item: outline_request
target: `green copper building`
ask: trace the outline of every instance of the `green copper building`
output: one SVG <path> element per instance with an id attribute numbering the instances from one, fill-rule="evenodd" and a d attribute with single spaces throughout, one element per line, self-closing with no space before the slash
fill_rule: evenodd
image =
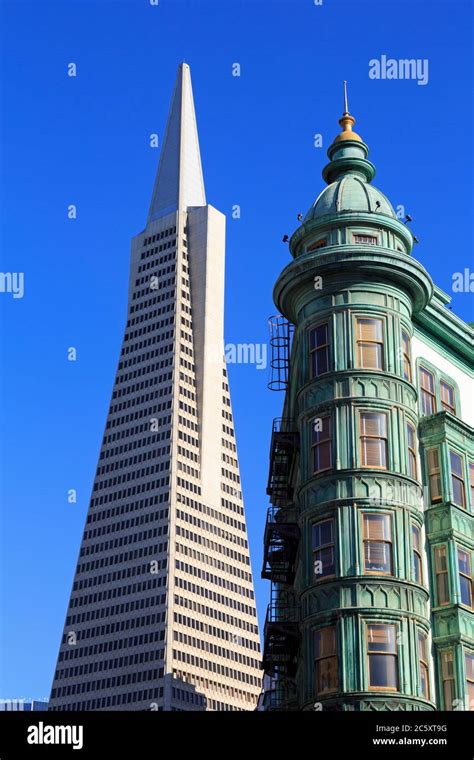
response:
<path id="1" fill-rule="evenodd" d="M 274 367 L 286 389 L 282 418 L 273 422 L 268 489 L 271 504 L 265 529 L 263 577 L 271 580 L 271 599 L 266 618 L 263 666 L 272 683 L 264 698 L 265 708 L 283 710 L 474 710 L 474 619 L 473 604 L 474 476 L 472 365 L 473 329 L 446 308 L 449 297 L 434 285 L 426 269 L 411 255 L 415 240 L 408 226 L 398 218 L 388 198 L 372 184 L 376 169 L 368 159 L 368 147 L 353 130 L 354 121 L 346 105 L 340 124 L 342 129 L 328 150 L 329 163 L 323 168 L 324 188 L 289 241 L 292 259 L 275 284 L 274 299 L 280 315 L 273 320 Z"/>

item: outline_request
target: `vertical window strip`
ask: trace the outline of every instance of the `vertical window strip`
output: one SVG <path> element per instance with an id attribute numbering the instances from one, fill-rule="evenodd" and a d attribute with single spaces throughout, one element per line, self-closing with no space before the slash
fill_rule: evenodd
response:
<path id="1" fill-rule="evenodd" d="M 315 580 L 325 577 L 335 575 L 335 558 L 334 519 L 330 518 L 319 522 L 313 525 L 312 533 L 313 553 L 313 565 Z"/>
<path id="2" fill-rule="evenodd" d="M 471 506 L 474 510 L 474 462 L 470 462 L 469 465 L 469 471 L 470 493 L 470 498 Z"/>
<path id="3" fill-rule="evenodd" d="M 407 423 L 406 427 L 407 437 L 408 458 L 409 470 L 409 474 L 413 479 L 417 478 L 416 450 L 416 432 L 414 427 L 411 423 Z"/>
<path id="4" fill-rule="evenodd" d="M 441 406 L 446 410 L 450 412 L 454 415 L 456 414 L 456 400 L 455 391 L 454 387 L 449 384 L 441 379 L 440 386 Z"/>
<path id="5" fill-rule="evenodd" d="M 466 709 L 474 712 L 474 652 L 465 652 L 466 683 L 467 698 L 468 702 Z"/>
<path id="6" fill-rule="evenodd" d="M 414 581 L 420 584 L 423 584 L 422 564 L 421 541 L 421 532 L 419 526 L 412 524 L 412 541 L 413 563 L 413 577 Z"/>
<path id="7" fill-rule="evenodd" d="M 454 661 L 454 654 L 452 650 L 445 650 L 441 652 L 441 672 L 444 706 L 445 710 L 452 711 L 455 697 L 455 684 Z"/>
<path id="8" fill-rule="evenodd" d="M 403 364 L 403 376 L 406 381 L 411 382 L 412 378 L 411 359 L 411 340 L 409 335 L 407 331 L 402 330 L 402 342 Z"/>
<path id="9" fill-rule="evenodd" d="M 429 676 L 428 654 L 427 647 L 427 637 L 425 633 L 419 630 L 417 638 L 418 638 L 418 650 L 420 682 L 420 688 L 422 696 L 426 699 L 430 699 Z"/>
<path id="10" fill-rule="evenodd" d="M 472 566 L 470 553 L 458 547 L 457 553 L 458 561 L 458 567 L 461 599 L 461 603 L 472 609 L 473 597 L 473 588 Z"/>
<path id="11" fill-rule="evenodd" d="M 464 474 L 464 461 L 462 457 L 454 451 L 450 449 L 450 459 L 451 477 L 453 500 L 455 504 L 462 507 L 466 506 Z"/>
<path id="12" fill-rule="evenodd" d="M 336 630 L 335 626 L 329 626 L 321 629 L 315 632 L 315 670 L 316 692 L 319 695 L 337 691 L 338 687 L 338 664 L 336 638 Z"/>
<path id="13" fill-rule="evenodd" d="M 323 323 L 310 330 L 309 338 L 310 342 L 310 363 L 311 377 L 316 377 L 329 371 L 329 323 Z"/>
<path id="14" fill-rule="evenodd" d="M 435 383 L 434 374 L 423 367 L 420 367 L 420 377 L 421 399 L 422 414 L 428 416 L 436 413 L 437 409 L 436 404 Z"/>
<path id="15" fill-rule="evenodd" d="M 329 415 L 322 417 L 313 419 L 311 424 L 312 426 L 311 438 L 312 460 L 313 474 L 332 468 L 332 453 L 331 449 L 332 445 L 331 432 L 331 419 Z"/>
<path id="16" fill-rule="evenodd" d="M 447 547 L 444 545 L 439 545 L 434 548 L 435 560 L 435 569 L 437 598 L 437 604 L 440 606 L 450 604 L 449 593 L 448 565 L 447 560 Z"/>
<path id="17" fill-rule="evenodd" d="M 442 502 L 441 476 L 439 450 L 438 448 L 434 448 L 427 450 L 427 462 L 430 499 L 431 503 Z"/>

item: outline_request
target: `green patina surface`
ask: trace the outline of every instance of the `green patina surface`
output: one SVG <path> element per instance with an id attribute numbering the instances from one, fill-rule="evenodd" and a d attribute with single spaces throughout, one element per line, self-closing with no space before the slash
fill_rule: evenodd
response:
<path id="1" fill-rule="evenodd" d="M 300 533 L 293 584 L 274 584 L 274 597 L 279 601 L 282 620 L 287 608 L 297 609 L 299 644 L 294 675 L 279 677 L 277 709 L 402 710 L 467 709 L 466 653 L 474 652 L 474 613 L 461 599 L 457 552 L 459 547 L 472 555 L 474 548 L 474 505 L 469 495 L 468 462 L 474 460 L 473 429 L 446 410 L 428 417 L 419 416 L 418 362 L 412 361 L 412 380 L 404 379 L 402 333 L 420 336 L 471 378 L 473 330 L 444 307 L 450 298 L 434 286 L 428 273 L 411 255 L 414 240 L 410 229 L 398 219 L 388 198 L 371 184 L 376 169 L 367 158 L 369 148 L 345 125 L 346 132 L 328 148 L 329 163 L 322 172 L 327 184 L 289 241 L 293 260 L 280 275 L 273 291 L 278 310 L 295 326 L 283 414 L 300 437 L 288 477 L 293 495 L 291 502 L 279 507 L 277 520 L 298 523 Z M 397 632 L 398 689 L 391 691 L 370 687 L 366 649 L 366 626 L 371 623 L 395 624 Z M 362 512 L 391 515 L 393 574 L 367 574 L 364 568 Z M 362 467 L 359 445 L 361 411 L 385 412 L 387 421 L 387 469 Z M 315 632 L 329 626 L 336 628 L 337 656 L 337 687 L 326 694 L 318 692 L 315 676 Z M 355 318 L 379 318 L 383 324 L 383 370 L 357 367 Z M 331 577 L 315 578 L 312 539 L 313 524 L 332 517 L 335 527 L 335 571 Z M 311 445 L 314 420 L 329 414 L 331 422 L 331 467 L 317 474 L 312 471 Z M 309 351 L 309 331 L 323 322 L 328 325 L 329 371 L 311 378 Z M 438 605 L 433 550 L 438 544 L 446 544 L 449 603 Z M 466 497 L 465 506 L 454 504 L 449 454 L 451 448 L 463 456 Z M 442 500 L 432 504 L 429 491 L 426 450 L 439 448 Z M 421 632 L 428 637 L 430 695 L 423 694 L 417 638 Z M 441 653 L 447 649 L 453 654 L 453 705 L 447 705 L 441 670 Z M 412 525 L 422 529 L 423 579 L 414 578 Z M 417 430 L 419 459 L 415 478 L 411 472 L 408 453 L 407 422 Z M 459 394 L 456 383 L 423 361 L 436 376 L 438 405 L 440 379 L 445 379 L 457 392 L 457 410 L 459 414 Z M 376 244 L 356 243 L 355 235 L 376 238 Z"/>

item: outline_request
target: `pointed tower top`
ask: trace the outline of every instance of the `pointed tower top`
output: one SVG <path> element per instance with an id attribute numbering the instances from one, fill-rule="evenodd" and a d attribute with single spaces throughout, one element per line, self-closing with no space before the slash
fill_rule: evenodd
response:
<path id="1" fill-rule="evenodd" d="M 343 140 L 354 140 L 362 142 L 362 138 L 356 133 L 351 130 L 355 122 L 355 118 L 350 113 L 348 107 L 347 86 L 347 82 L 345 79 L 343 83 L 344 91 L 344 111 L 342 116 L 339 120 L 339 123 L 342 128 L 342 132 L 335 138 L 334 143 Z"/>
<path id="2" fill-rule="evenodd" d="M 347 88 L 347 80 L 344 80 L 343 84 L 344 90 L 344 114 L 348 114 L 349 112 L 348 107 Z"/>
<path id="3" fill-rule="evenodd" d="M 148 217 L 148 222 L 152 221 L 180 209 L 184 210 L 188 207 L 206 205 L 206 200 L 191 80 L 189 64 L 183 63 L 179 65 L 165 134 Z"/>
<path id="4" fill-rule="evenodd" d="M 333 142 L 329 147 L 327 152 L 330 162 L 323 168 L 323 177 L 329 185 L 340 177 L 350 174 L 356 175 L 363 181 L 370 183 L 375 175 L 375 167 L 367 158 L 369 150 L 367 146 L 359 135 L 352 130 L 355 120 L 349 111 L 347 89 L 347 83 L 344 79 L 343 87 L 344 93 L 344 111 L 339 121 L 342 130 L 335 138 Z"/>

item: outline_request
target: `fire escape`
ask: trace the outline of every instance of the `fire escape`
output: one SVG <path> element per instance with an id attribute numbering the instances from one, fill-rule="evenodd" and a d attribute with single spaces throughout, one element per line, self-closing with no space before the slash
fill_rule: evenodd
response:
<path id="1" fill-rule="evenodd" d="M 300 531 L 296 519 L 294 499 L 294 484 L 299 446 L 299 434 L 295 421 L 288 418 L 274 419 L 270 449 L 270 463 L 267 490 L 272 506 L 268 509 L 264 537 L 264 551 L 262 577 L 271 581 L 271 594 L 265 622 L 262 667 L 270 680 L 269 688 L 265 692 L 263 703 L 266 710 L 291 709 L 290 705 L 296 701 L 296 688 L 295 679 L 298 662 L 297 658 L 300 641 L 299 622 L 299 610 L 295 600 L 294 584 Z M 292 327 L 283 317 L 272 317 L 270 321 L 272 357 L 270 362 L 272 374 L 269 386 L 272 390 L 283 390 L 288 388 L 289 378 L 289 357 Z"/>

